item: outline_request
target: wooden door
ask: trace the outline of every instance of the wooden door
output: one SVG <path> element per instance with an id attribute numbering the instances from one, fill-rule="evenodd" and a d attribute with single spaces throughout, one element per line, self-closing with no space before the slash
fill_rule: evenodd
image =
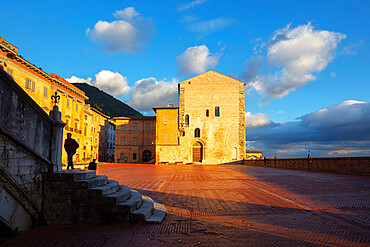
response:
<path id="1" fill-rule="evenodd" d="M 194 144 L 193 149 L 193 162 L 202 162 L 203 151 L 203 147 L 202 147 L 201 143 L 198 143 L 198 142 Z"/>

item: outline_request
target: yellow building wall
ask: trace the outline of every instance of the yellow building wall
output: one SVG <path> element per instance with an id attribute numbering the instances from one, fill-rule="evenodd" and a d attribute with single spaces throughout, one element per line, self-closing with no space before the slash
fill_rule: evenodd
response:
<path id="1" fill-rule="evenodd" d="M 67 124 L 63 132 L 63 140 L 67 139 L 67 133 L 71 133 L 73 138 L 78 142 L 80 146 L 77 150 L 74 160 L 74 164 L 83 163 L 88 163 L 93 158 L 98 158 L 98 154 L 100 126 L 104 118 L 100 113 L 90 110 L 90 105 L 85 105 L 84 100 L 87 98 L 83 92 L 56 75 L 50 74 L 52 78 L 57 79 L 60 84 L 70 84 L 63 87 L 36 72 L 34 70 L 42 72 L 42 70 L 34 66 L 24 59 L 19 59 L 18 54 L 11 54 L 12 56 L 8 57 L 6 52 L 0 51 L 0 59 L 8 65 L 3 69 L 11 74 L 15 82 L 48 114 L 54 105 L 51 97 L 56 91 L 60 97 L 58 105 L 61 115 L 62 121 Z M 62 163 L 67 166 L 67 154 L 63 147 Z M 72 87 L 83 96 L 80 97 L 67 88 Z M 30 88 L 26 87 L 27 78 L 30 82 Z M 0 45 L 4 46 L 3 40 L 0 36 L 1 41 Z M 86 126 L 87 132 L 85 136 L 84 129 Z M 22 61 L 21 64 L 18 60 Z"/>
<path id="2" fill-rule="evenodd" d="M 156 109 L 157 116 L 156 121 L 156 145 L 178 145 L 179 134 L 178 127 L 178 108 L 174 107 L 170 108 Z"/>

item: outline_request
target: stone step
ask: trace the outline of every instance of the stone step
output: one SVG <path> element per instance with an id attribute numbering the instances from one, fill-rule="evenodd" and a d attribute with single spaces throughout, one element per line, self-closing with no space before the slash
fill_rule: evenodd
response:
<path id="1" fill-rule="evenodd" d="M 142 194 L 135 190 L 131 190 L 131 197 L 129 198 L 125 201 L 118 204 L 119 206 L 126 207 L 129 209 L 129 212 L 132 212 L 138 208 L 142 203 Z"/>
<path id="2" fill-rule="evenodd" d="M 147 223 L 160 223 L 164 220 L 167 213 L 166 210 L 165 206 L 163 204 L 156 202 L 154 202 L 154 209 L 152 214 L 149 219 L 146 220 Z"/>
<path id="3" fill-rule="evenodd" d="M 96 175 L 96 177 L 91 178 L 83 180 L 81 180 L 75 181 L 83 188 L 93 188 L 105 185 L 106 183 L 107 185 L 108 180 L 107 176 L 101 175 Z"/>
<path id="4" fill-rule="evenodd" d="M 135 221 L 145 221 L 150 218 L 151 215 L 152 217 L 152 213 L 154 209 L 154 201 L 150 197 L 143 195 L 142 196 L 142 200 L 143 202 L 139 208 L 132 212 L 131 217 L 132 220 Z"/>
<path id="5" fill-rule="evenodd" d="M 117 181 L 113 180 L 108 180 L 108 183 L 104 185 L 92 188 L 89 188 L 88 195 L 93 196 L 106 196 L 114 193 L 118 191 L 119 189 L 119 184 Z"/>
<path id="6" fill-rule="evenodd" d="M 115 192 L 111 194 L 105 196 L 105 198 L 108 204 L 109 203 L 118 204 L 125 201 L 129 199 L 131 195 L 131 189 L 128 187 L 123 185 L 119 185 L 119 189 Z"/>

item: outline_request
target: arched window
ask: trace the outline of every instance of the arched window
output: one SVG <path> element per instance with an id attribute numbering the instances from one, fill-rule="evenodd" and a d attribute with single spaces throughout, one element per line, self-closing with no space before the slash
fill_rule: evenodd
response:
<path id="1" fill-rule="evenodd" d="M 198 128 L 197 127 L 194 131 L 194 137 L 198 137 L 199 139 L 200 135 L 200 129 Z"/>
<path id="2" fill-rule="evenodd" d="M 185 115 L 185 125 L 187 125 L 188 127 L 189 123 L 189 115 Z"/>
<path id="3" fill-rule="evenodd" d="M 209 117 L 209 109 L 207 109 L 206 112 L 206 117 Z"/>

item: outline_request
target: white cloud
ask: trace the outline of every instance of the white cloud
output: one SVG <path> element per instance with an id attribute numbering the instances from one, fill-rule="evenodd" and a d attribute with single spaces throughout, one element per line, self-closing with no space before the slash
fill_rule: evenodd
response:
<path id="1" fill-rule="evenodd" d="M 182 11 L 186 10 L 190 8 L 192 8 L 198 5 L 200 5 L 207 1 L 208 0 L 194 0 L 194 1 L 187 3 L 183 4 L 177 8 L 177 11 Z"/>
<path id="2" fill-rule="evenodd" d="M 337 104 L 324 108 L 312 113 L 300 117 L 304 125 L 310 128 L 315 129 L 323 129 L 344 127 L 353 126 L 358 123 L 365 124 L 370 124 L 370 109 L 369 105 L 365 102 L 353 100 L 348 100 Z"/>
<path id="3" fill-rule="evenodd" d="M 266 96 L 271 99 L 276 98 L 281 98 L 287 96 L 291 91 L 295 91 L 307 83 L 316 79 L 316 74 L 325 69 L 328 64 L 333 58 L 338 45 L 346 36 L 345 34 L 323 30 L 315 30 L 309 22 L 308 24 L 292 28 L 289 25 L 282 29 L 275 31 L 274 35 L 266 44 L 261 46 L 268 51 L 262 63 L 260 60 L 257 68 L 252 69 L 254 73 L 249 73 L 248 67 L 242 77 L 249 85 L 249 89 L 256 89 L 258 93 Z M 253 57 L 250 62 L 253 66 Z M 250 77 L 255 74 L 254 78 Z M 255 72 L 259 69 L 259 73 Z"/>
<path id="4" fill-rule="evenodd" d="M 205 45 L 190 47 L 183 53 L 177 57 L 177 65 L 180 69 L 179 74 L 199 74 L 204 72 L 215 67 L 218 63 L 218 61 L 221 55 L 217 54 L 212 56 L 207 46 Z"/>
<path id="5" fill-rule="evenodd" d="M 212 33 L 223 29 L 233 23 L 233 20 L 229 18 L 220 17 L 213 19 L 204 21 L 192 22 L 189 23 L 188 28 L 191 32 L 197 33 L 203 36 Z"/>
<path id="6" fill-rule="evenodd" d="M 247 140 L 255 149 L 260 149 L 268 156 L 273 157 L 276 152 L 281 157 L 306 157 L 309 148 L 314 157 L 336 156 L 345 155 L 361 156 L 370 155 L 370 124 L 370 102 L 365 102 L 352 100 L 348 100 L 305 115 L 297 119 L 298 121 L 283 123 L 278 123 L 266 125 L 259 128 L 247 129 Z"/>
<path id="7" fill-rule="evenodd" d="M 122 51 L 127 52 L 137 52 L 142 50 L 142 45 L 149 40 L 149 38 L 153 31 L 153 26 L 150 20 L 142 17 L 133 7 L 128 7 L 123 10 L 117 11 L 112 15 L 119 19 L 112 22 L 103 21 L 99 21 L 95 24 L 94 29 L 86 29 L 86 35 L 96 43 L 103 45 L 105 50 L 112 52 Z"/>
<path id="8" fill-rule="evenodd" d="M 125 95 L 129 93 L 130 89 L 128 85 L 128 83 L 127 78 L 123 76 L 117 72 L 114 72 L 106 70 L 102 70 L 97 74 L 95 76 L 95 81 L 90 78 L 85 79 L 76 77 L 77 76 L 72 76 L 71 78 L 67 78 L 66 80 L 72 83 L 87 83 L 100 89 L 116 97 L 124 96 Z"/>
<path id="9" fill-rule="evenodd" d="M 67 78 L 66 80 L 71 83 L 86 83 L 91 85 L 92 78 L 90 78 L 90 77 L 86 79 L 82 78 L 79 78 L 75 76 L 70 77 L 72 78 Z"/>
<path id="10" fill-rule="evenodd" d="M 138 110 L 146 112 L 151 112 L 153 106 L 165 106 L 169 103 L 173 103 L 174 105 L 178 105 L 178 90 L 177 92 L 178 82 L 174 79 L 170 82 L 163 80 L 158 82 L 156 78 L 151 77 L 137 81 L 132 89 L 129 102 L 128 100 L 129 105 Z"/>
<path id="11" fill-rule="evenodd" d="M 250 129 L 263 127 L 271 124 L 272 123 L 270 119 L 269 121 L 269 117 L 268 114 L 262 113 L 258 113 L 253 115 L 251 112 L 247 112 L 245 113 L 246 125 L 247 129 Z"/>

